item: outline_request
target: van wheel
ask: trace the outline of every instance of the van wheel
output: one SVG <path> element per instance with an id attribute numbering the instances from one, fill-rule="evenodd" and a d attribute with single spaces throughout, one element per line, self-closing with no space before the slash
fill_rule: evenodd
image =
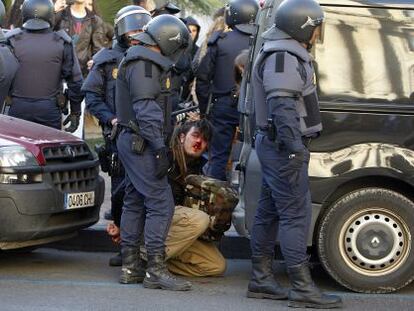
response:
<path id="1" fill-rule="evenodd" d="M 338 282 L 350 290 L 365 293 L 386 293 L 395 291 L 409 284 L 414 279 L 414 254 L 412 236 L 414 229 L 414 205 L 412 201 L 394 191 L 378 188 L 365 188 L 345 195 L 333 204 L 324 215 L 321 221 L 318 233 L 317 246 L 320 260 L 327 272 Z"/>

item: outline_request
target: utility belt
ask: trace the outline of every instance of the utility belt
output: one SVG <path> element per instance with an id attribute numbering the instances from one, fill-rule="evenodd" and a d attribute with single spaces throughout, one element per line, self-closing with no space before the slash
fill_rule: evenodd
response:
<path id="1" fill-rule="evenodd" d="M 258 133 L 259 133 L 270 138 L 268 139 L 275 142 L 276 140 L 276 129 L 274 125 L 275 124 L 269 124 L 265 126 L 260 126 L 256 127 Z M 307 148 L 309 148 L 312 138 L 312 137 L 303 136 L 301 137 L 303 145 Z"/>
<path id="2" fill-rule="evenodd" d="M 212 102 L 216 103 L 220 98 L 226 97 L 230 97 L 232 101 L 230 106 L 234 108 L 237 107 L 238 103 L 238 99 L 239 95 L 236 89 L 234 89 L 231 91 L 226 93 L 218 94 L 213 94 L 212 98 Z"/>
<path id="3" fill-rule="evenodd" d="M 118 125 L 121 129 L 123 131 L 129 133 L 131 133 L 131 151 L 136 154 L 138 155 L 142 155 L 144 153 L 147 143 L 145 139 L 141 136 L 140 131 L 138 124 L 135 121 L 131 120 L 126 124 L 124 123 L 119 123 Z"/>

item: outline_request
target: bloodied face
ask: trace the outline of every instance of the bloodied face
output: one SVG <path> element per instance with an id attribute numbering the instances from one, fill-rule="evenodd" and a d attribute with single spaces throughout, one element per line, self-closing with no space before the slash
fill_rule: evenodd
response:
<path id="1" fill-rule="evenodd" d="M 202 154 L 206 151 L 208 143 L 204 136 L 197 127 L 192 127 L 187 133 L 187 134 L 182 133 L 180 136 L 180 141 L 183 146 L 185 152 L 187 156 L 193 157 L 196 158 L 201 157 Z"/>

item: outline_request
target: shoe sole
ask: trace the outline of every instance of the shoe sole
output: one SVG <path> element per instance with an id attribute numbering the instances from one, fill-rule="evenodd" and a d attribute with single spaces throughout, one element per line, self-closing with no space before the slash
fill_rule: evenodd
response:
<path id="1" fill-rule="evenodd" d="M 165 286 L 156 282 L 151 282 L 144 279 L 143 283 L 143 287 L 145 288 L 152 289 L 158 289 L 174 291 L 188 291 L 192 289 L 192 287 L 191 286 L 175 287 L 171 287 Z"/>
<path id="2" fill-rule="evenodd" d="M 263 293 L 259 293 L 248 291 L 246 296 L 249 298 L 262 299 L 283 300 L 289 299 L 288 298 L 287 293 L 286 295 L 280 294 L 282 295 L 275 295 Z"/>
<path id="3" fill-rule="evenodd" d="M 135 284 L 142 283 L 144 279 L 144 277 L 132 277 L 126 278 L 120 277 L 119 282 L 121 284 Z"/>
<path id="4" fill-rule="evenodd" d="M 288 306 L 288 307 L 297 308 L 307 308 L 324 309 L 342 308 L 342 303 L 334 303 L 322 305 L 321 304 L 317 304 L 306 302 L 289 301 Z"/>

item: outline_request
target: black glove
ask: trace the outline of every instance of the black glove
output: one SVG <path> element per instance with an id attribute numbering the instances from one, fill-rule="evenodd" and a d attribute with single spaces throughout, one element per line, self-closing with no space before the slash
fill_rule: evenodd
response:
<path id="1" fill-rule="evenodd" d="M 75 132 L 79 125 L 80 121 L 80 117 L 81 113 L 79 112 L 71 112 L 65 119 L 63 122 L 63 124 L 64 126 L 68 124 L 70 121 L 70 125 L 67 129 L 66 127 L 64 131 L 72 133 Z"/>
<path id="2" fill-rule="evenodd" d="M 170 168 L 170 163 L 168 155 L 167 149 L 168 148 L 164 147 L 162 148 L 157 150 L 155 153 L 156 164 L 155 175 L 158 179 L 162 179 L 168 172 Z"/>

